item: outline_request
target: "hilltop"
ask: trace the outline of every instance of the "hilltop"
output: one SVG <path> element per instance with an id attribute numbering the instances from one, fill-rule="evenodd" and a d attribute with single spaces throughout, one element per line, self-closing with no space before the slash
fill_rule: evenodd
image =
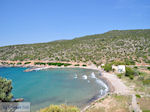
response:
<path id="1" fill-rule="evenodd" d="M 98 65 L 102 63 L 119 60 L 122 61 L 132 61 L 140 63 L 150 63 L 150 29 L 145 29 L 143 30 L 115 30 L 107 32 L 102 34 L 90 35 L 70 40 L 64 40 L 45 43 L 29 44 L 19 45 L 15 45 L 0 47 L 0 60 L 9 60 L 14 61 L 18 60 L 22 61 L 35 60 L 49 61 L 80 62 L 87 62 L 85 63 L 91 62 Z"/>

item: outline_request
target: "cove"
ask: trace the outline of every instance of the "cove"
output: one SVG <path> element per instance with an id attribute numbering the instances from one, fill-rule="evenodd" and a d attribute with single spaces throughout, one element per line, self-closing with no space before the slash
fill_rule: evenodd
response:
<path id="1" fill-rule="evenodd" d="M 51 68 L 43 70 L 28 72 L 23 72 L 28 68 L 14 67 L 1 67 L 0 70 L 0 76 L 12 80 L 13 89 L 12 92 L 14 96 L 14 98 L 24 98 L 25 103 L 26 102 L 31 102 L 31 111 L 35 111 L 40 109 L 41 108 L 49 106 L 51 104 L 60 104 L 75 105 L 79 107 L 80 108 L 88 104 L 91 100 L 102 96 L 107 92 L 108 92 L 108 88 L 105 83 L 101 80 L 97 78 L 100 74 L 99 71 L 90 69 L 74 68 Z"/>

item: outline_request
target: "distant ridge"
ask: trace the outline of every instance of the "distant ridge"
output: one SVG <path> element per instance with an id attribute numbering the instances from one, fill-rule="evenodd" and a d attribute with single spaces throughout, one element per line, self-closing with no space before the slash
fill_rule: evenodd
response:
<path id="1" fill-rule="evenodd" d="M 68 61 L 80 62 L 78 61 L 85 62 L 91 62 L 96 64 L 100 64 L 104 62 L 118 60 L 124 60 L 126 59 L 133 60 L 140 63 L 140 62 L 149 63 L 150 61 L 150 29 L 139 29 L 137 30 L 114 30 L 101 34 L 90 35 L 70 40 L 59 40 L 51 42 L 46 43 L 28 44 L 19 45 L 15 45 L 0 47 L 0 60 L 21 60 L 19 61 L 28 60 L 39 60 L 58 61 Z"/>

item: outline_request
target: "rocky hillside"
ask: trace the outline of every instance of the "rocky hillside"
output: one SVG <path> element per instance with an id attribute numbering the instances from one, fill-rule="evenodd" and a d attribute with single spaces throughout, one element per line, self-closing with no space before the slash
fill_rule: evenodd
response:
<path id="1" fill-rule="evenodd" d="M 115 30 L 107 32 L 103 34 L 99 34 L 86 36 L 80 38 L 76 38 L 72 40 L 63 40 L 45 43 L 30 44 L 20 45 L 16 45 L 10 46 L 0 47 L 0 60 L 21 60 L 19 61 L 28 60 L 40 60 L 57 61 L 61 61 L 90 62 L 97 64 L 102 64 L 100 63 L 109 61 L 118 60 L 123 60 L 121 61 L 128 60 L 132 61 L 150 63 L 150 29 L 146 29 L 144 30 Z"/>

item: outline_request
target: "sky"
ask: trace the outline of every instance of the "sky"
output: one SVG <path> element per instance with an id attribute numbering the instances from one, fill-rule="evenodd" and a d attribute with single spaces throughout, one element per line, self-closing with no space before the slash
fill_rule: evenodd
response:
<path id="1" fill-rule="evenodd" d="M 79 37 L 87 35 L 98 34 L 113 30 L 139 29 L 150 29 L 150 0 L 0 0 L 0 46 L 12 45 L 17 44 L 24 44 L 35 43 L 48 42 L 56 40 L 67 39 L 72 39 L 76 37 Z"/>

